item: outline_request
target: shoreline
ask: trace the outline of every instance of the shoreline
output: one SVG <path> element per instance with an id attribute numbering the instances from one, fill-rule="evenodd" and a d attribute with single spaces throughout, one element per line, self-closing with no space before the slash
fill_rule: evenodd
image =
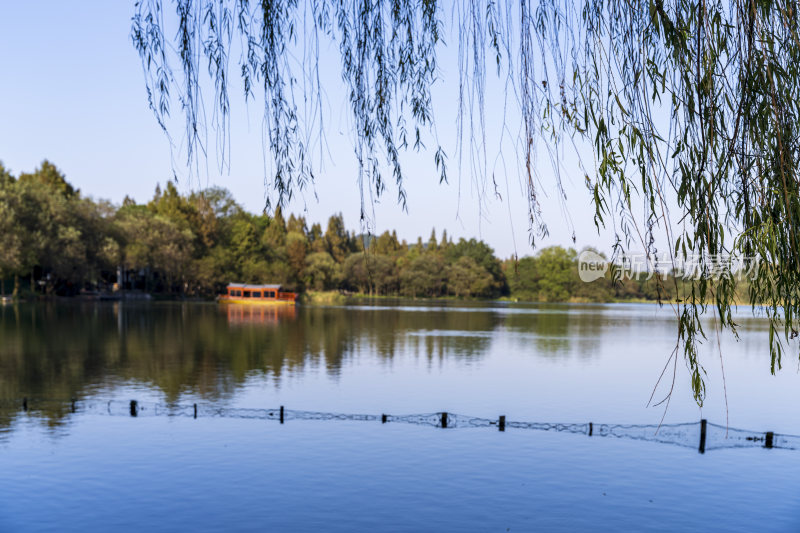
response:
<path id="1" fill-rule="evenodd" d="M 493 298 L 459 297 L 453 296 L 421 297 L 412 297 L 400 295 L 373 295 L 362 293 L 352 293 L 336 291 L 306 291 L 298 295 L 297 304 L 305 306 L 344 305 L 367 301 L 380 301 L 397 300 L 419 302 L 469 302 L 480 303 L 497 302 L 509 304 L 656 304 L 660 305 L 687 304 L 682 302 L 636 298 L 603 300 L 592 300 L 581 298 L 571 298 L 567 300 L 552 301 L 546 300 L 525 300 L 508 296 Z M 155 293 L 125 292 L 123 293 L 106 293 L 70 296 L 40 295 L 17 298 L 10 295 L 0 296 L 0 305 L 12 305 L 21 303 L 52 302 L 176 302 L 215 303 L 217 298 L 194 296 L 186 296 Z M 753 306 L 750 302 L 737 299 L 731 304 L 738 307 Z M 764 304 L 755 304 L 756 308 Z"/>

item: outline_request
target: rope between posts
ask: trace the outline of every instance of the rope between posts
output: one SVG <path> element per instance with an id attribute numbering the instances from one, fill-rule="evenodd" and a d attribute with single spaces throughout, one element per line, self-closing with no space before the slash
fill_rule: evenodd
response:
<path id="1" fill-rule="evenodd" d="M 5 411 L 40 412 L 55 411 L 60 414 L 73 413 L 135 417 L 159 416 L 201 418 L 233 418 L 277 421 L 282 424 L 287 421 L 301 420 L 316 421 L 355 421 L 410 424 L 448 429 L 493 427 L 504 433 L 505 429 L 561 432 L 586 435 L 590 437 L 609 437 L 656 442 L 694 448 L 701 452 L 729 448 L 757 447 L 795 450 L 800 449 L 800 436 L 738 429 L 712 423 L 705 421 L 658 425 L 652 424 L 637 425 L 625 424 L 532 422 L 508 420 L 502 415 L 494 419 L 444 412 L 402 415 L 380 414 L 356 414 L 285 409 L 283 405 L 277 408 L 250 408 L 228 407 L 204 403 L 185 404 L 93 399 L 84 400 L 38 399 L 23 398 L 22 400 L 0 400 L 0 416 Z"/>

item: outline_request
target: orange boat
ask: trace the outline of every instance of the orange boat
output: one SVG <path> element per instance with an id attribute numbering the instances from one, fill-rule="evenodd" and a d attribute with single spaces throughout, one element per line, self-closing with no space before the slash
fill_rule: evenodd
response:
<path id="1" fill-rule="evenodd" d="M 282 291 L 282 286 L 273 284 L 261 285 L 250 284 L 230 283 L 227 287 L 227 293 L 217 297 L 220 303 L 229 303 L 251 305 L 295 305 L 297 296 L 294 292 Z"/>

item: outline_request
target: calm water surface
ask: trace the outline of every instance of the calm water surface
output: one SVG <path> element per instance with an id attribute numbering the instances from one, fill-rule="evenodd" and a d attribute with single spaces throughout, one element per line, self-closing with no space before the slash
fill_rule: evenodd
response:
<path id="1" fill-rule="evenodd" d="M 664 408 L 645 406 L 675 344 L 675 320 L 669 309 L 650 305 L 586 305 L 422 304 L 384 301 L 379 305 L 282 310 L 187 304 L 20 305 L 0 307 L 0 532 L 55 531 L 422 531 L 642 530 L 800 531 L 800 451 L 753 447 L 712 449 L 701 456 L 691 431 L 684 446 L 547 431 L 481 428 L 440 429 L 427 426 L 358 421 L 258 420 L 219 418 L 108 416 L 93 410 L 71 414 L 69 402 L 40 402 L 47 399 L 93 402 L 116 400 L 227 407 L 286 408 L 343 413 L 403 414 L 445 411 L 495 419 L 573 423 L 658 424 Z M 740 338 L 714 336 L 701 348 L 710 393 L 702 410 L 692 401 L 684 361 L 678 362 L 674 394 L 664 423 L 694 422 L 702 418 L 725 425 L 727 408 L 730 427 L 800 435 L 798 360 L 788 357 L 777 376 L 770 375 L 765 324 L 747 312 L 740 314 Z M 23 396 L 31 399 L 27 413 L 20 407 Z M 662 385 L 654 396 L 660 401 L 668 389 Z"/>

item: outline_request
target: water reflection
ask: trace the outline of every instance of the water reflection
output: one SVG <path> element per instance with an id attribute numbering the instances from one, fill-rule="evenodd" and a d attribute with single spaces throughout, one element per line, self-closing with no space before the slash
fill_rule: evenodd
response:
<path id="1" fill-rule="evenodd" d="M 607 309 L 602 306 L 591 306 L 546 305 L 541 307 L 534 312 L 522 313 L 511 313 L 506 316 L 504 325 L 512 334 L 510 340 L 518 350 L 554 359 L 575 355 L 582 359 L 588 359 L 598 355 L 604 328 L 608 326 Z M 626 327 L 625 319 L 617 324 Z"/>
<path id="2" fill-rule="evenodd" d="M 427 306 L 413 305 L 367 305 L 355 307 L 268 307 L 204 304 L 165 304 L 131 303 L 75 304 L 34 304 L 0 307 L 0 399 L 16 401 L 23 397 L 65 399 L 90 397 L 132 383 L 157 392 L 169 403 L 187 394 L 209 401 L 231 398 L 246 380 L 256 378 L 280 386 L 282 377 L 320 369 L 336 380 L 347 360 L 387 363 L 399 356 L 472 364 L 486 357 L 499 337 L 509 338 L 517 352 L 554 358 L 578 351 L 583 359 L 595 355 L 603 326 L 603 307 L 596 306 L 589 312 L 579 307 L 512 307 L 492 305 Z M 56 406 L 43 414 L 55 422 L 67 414 L 63 407 Z M 0 426 L 9 424 L 11 414 L 0 413 Z"/>
<path id="3" fill-rule="evenodd" d="M 232 326 L 246 324 L 276 325 L 283 321 L 293 320 L 296 319 L 296 308 L 293 306 L 266 306 L 250 305 L 228 304 L 221 308 L 226 313 L 228 324 Z"/>
<path id="4" fill-rule="evenodd" d="M 0 397 L 8 399 L 26 396 L 56 398 L 80 397 L 87 388 L 106 385 L 112 379 L 137 380 L 151 384 L 173 399 L 188 389 L 208 399 L 228 391 L 254 370 L 278 377 L 288 370 L 301 370 L 307 364 L 323 364 L 330 374 L 337 374 L 343 360 L 357 351 L 367 351 L 383 359 L 411 350 L 432 357 L 480 357 L 491 341 L 490 335 L 472 335 L 468 332 L 492 332 L 501 320 L 493 313 L 404 312 L 398 309 L 366 309 L 227 306 L 196 304 L 116 304 L 22 305 L 0 309 Z M 426 332 L 456 332 L 465 334 L 425 335 Z"/>

